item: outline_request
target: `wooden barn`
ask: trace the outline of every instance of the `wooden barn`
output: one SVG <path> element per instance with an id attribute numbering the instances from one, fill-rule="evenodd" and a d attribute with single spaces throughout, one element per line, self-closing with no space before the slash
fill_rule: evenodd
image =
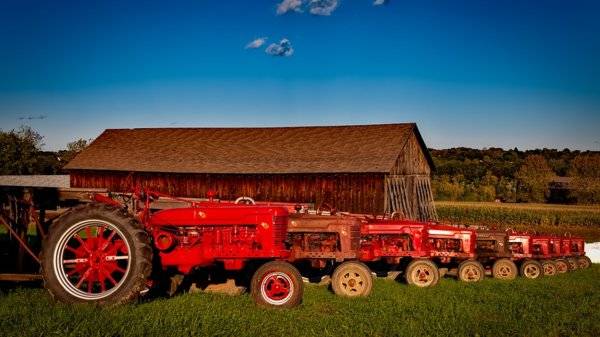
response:
<path id="1" fill-rule="evenodd" d="M 240 196 L 249 196 L 257 200 L 313 203 L 318 206 L 325 202 L 342 211 L 376 214 L 398 212 L 407 218 L 426 220 L 436 218 L 430 183 L 430 174 L 433 168 L 433 162 L 416 125 L 411 124 L 396 124 L 344 126 L 250 128 L 164 128 L 110 129 L 105 131 L 65 167 L 70 171 L 71 187 L 104 188 L 114 191 L 126 191 L 136 185 L 143 185 L 172 195 L 186 197 L 205 197 L 209 190 L 215 191 L 218 198 L 232 200 Z"/>

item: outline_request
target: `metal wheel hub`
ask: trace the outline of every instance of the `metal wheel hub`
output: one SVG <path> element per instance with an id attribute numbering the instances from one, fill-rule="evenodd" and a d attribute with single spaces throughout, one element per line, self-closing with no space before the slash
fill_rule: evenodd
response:
<path id="1" fill-rule="evenodd" d="M 262 280 L 260 289 L 262 297 L 270 304 L 275 305 L 281 305 L 286 303 L 292 296 L 294 292 L 294 286 L 290 277 L 286 274 L 282 272 L 269 272 Z"/>
<path id="2" fill-rule="evenodd" d="M 348 295 L 359 294 L 363 291 L 365 283 L 360 273 L 353 271 L 355 272 L 348 272 L 343 275 L 340 281 L 343 289 Z"/>
<path id="3" fill-rule="evenodd" d="M 524 268 L 524 274 L 529 278 L 535 278 L 540 275 L 540 270 L 536 265 L 530 264 Z"/>
<path id="4" fill-rule="evenodd" d="M 129 273 L 130 267 L 130 247 L 123 234 L 115 225 L 103 220 L 92 219 L 79 222 L 64 232 L 59 239 L 53 253 L 54 272 L 62 288 L 73 296 L 87 300 L 97 300 L 108 296 L 120 288 Z"/>
<path id="5" fill-rule="evenodd" d="M 418 285 L 425 286 L 432 282 L 434 278 L 434 274 L 432 269 L 427 266 L 421 266 L 415 270 L 414 275 L 414 279 Z"/>

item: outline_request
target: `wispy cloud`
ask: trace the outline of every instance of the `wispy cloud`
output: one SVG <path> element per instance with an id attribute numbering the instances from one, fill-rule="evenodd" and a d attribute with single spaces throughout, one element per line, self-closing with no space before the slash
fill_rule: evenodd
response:
<path id="1" fill-rule="evenodd" d="M 375 6 L 379 6 L 384 5 L 388 3 L 388 0 L 374 0 L 373 5 Z"/>
<path id="2" fill-rule="evenodd" d="M 284 14 L 290 11 L 301 12 L 302 12 L 302 8 L 303 2 L 306 0 L 283 0 L 282 2 L 278 4 L 277 9 L 277 14 L 280 15 Z"/>
<path id="3" fill-rule="evenodd" d="M 329 16 L 337 8 L 339 4 L 338 0 L 311 0 L 309 4 L 309 12 L 314 15 Z"/>
<path id="4" fill-rule="evenodd" d="M 273 56 L 277 56 L 288 57 L 293 55 L 294 51 L 290 41 L 285 38 L 276 43 L 271 43 L 265 50 L 266 53 Z"/>
<path id="5" fill-rule="evenodd" d="M 245 47 L 245 49 L 256 49 L 261 47 L 266 43 L 267 37 L 260 37 L 262 38 L 257 38 L 248 43 Z"/>
<path id="6" fill-rule="evenodd" d="M 332 12 L 336 10 L 339 4 L 339 0 L 283 0 L 277 7 L 277 14 L 280 15 L 293 11 L 293 12 L 302 13 L 306 11 L 314 15 L 327 16 L 331 15 Z"/>

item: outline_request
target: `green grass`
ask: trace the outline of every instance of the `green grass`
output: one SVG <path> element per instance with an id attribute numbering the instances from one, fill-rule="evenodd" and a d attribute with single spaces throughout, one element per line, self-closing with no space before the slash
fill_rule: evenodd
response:
<path id="1" fill-rule="evenodd" d="M 107 309 L 99 309 L 88 306 L 69 306 L 53 303 L 43 289 L 17 289 L 0 296 L 0 335 L 13 336 L 190 336 L 200 335 L 221 336 L 423 336 L 431 335 L 448 336 L 505 336 L 512 335 L 535 336 L 596 336 L 600 328 L 600 265 L 594 265 L 591 269 L 535 280 L 518 279 L 510 282 L 488 279 L 478 284 L 467 284 L 446 278 L 436 288 L 424 289 L 414 288 L 388 280 L 376 280 L 373 295 L 367 298 L 355 299 L 338 298 L 322 286 L 306 286 L 304 302 L 299 308 L 290 310 L 268 310 L 255 307 L 248 295 L 233 297 L 211 294 L 188 294 L 169 299 L 154 300 L 150 302 Z"/>
<path id="2" fill-rule="evenodd" d="M 558 234 L 569 232 L 575 235 L 583 236 L 588 241 L 600 241 L 600 206 L 561 205 L 541 204 L 511 204 L 476 202 L 436 202 L 436 207 L 440 220 L 457 224 L 493 226 L 500 228 L 510 227 L 519 230 L 533 230 Z"/>

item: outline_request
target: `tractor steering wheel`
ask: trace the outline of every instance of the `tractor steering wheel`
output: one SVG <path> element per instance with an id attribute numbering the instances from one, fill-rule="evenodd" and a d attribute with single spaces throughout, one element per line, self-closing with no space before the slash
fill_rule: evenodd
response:
<path id="1" fill-rule="evenodd" d="M 251 197 L 243 196 L 237 198 L 234 203 L 237 204 L 254 205 L 256 205 L 256 202 Z"/>

